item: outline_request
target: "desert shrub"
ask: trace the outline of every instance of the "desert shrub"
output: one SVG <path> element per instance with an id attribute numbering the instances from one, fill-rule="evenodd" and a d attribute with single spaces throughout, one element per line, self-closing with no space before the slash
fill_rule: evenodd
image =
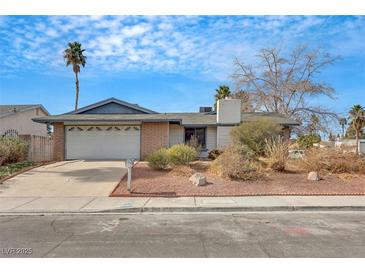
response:
<path id="1" fill-rule="evenodd" d="M 276 137 L 280 135 L 282 131 L 281 127 L 277 124 L 270 121 L 266 119 L 261 119 L 254 121 L 244 122 L 239 126 L 232 129 L 231 134 L 234 144 L 238 146 L 247 148 L 251 150 L 258 156 L 265 155 L 265 140 L 271 138 Z"/>
<path id="2" fill-rule="evenodd" d="M 222 150 L 214 149 L 212 150 L 208 153 L 208 158 L 212 160 L 215 160 L 218 156 L 222 154 L 223 152 Z"/>
<path id="3" fill-rule="evenodd" d="M 169 148 L 168 151 L 169 158 L 172 164 L 175 165 L 187 165 L 192 161 L 196 159 L 198 155 L 197 151 L 192 147 L 188 145 L 182 144 L 178 144 Z"/>
<path id="4" fill-rule="evenodd" d="M 162 148 L 151 153 L 147 158 L 148 163 L 149 167 L 153 168 L 154 169 L 164 169 L 168 168 L 170 161 L 170 159 L 168 151 L 166 148 Z"/>
<path id="5" fill-rule="evenodd" d="M 5 137 L 0 137 L 0 164 L 13 163 L 15 163 L 23 160 L 26 158 L 28 150 L 28 143 L 22 140 L 17 138 Z"/>
<path id="6" fill-rule="evenodd" d="M 240 150 L 235 146 L 229 146 L 212 164 L 210 170 L 214 173 L 216 173 L 224 178 L 234 179 L 241 180 L 254 180 L 258 179 L 263 176 L 261 172 L 260 172 L 258 164 L 254 161 L 250 159 L 244 157 Z"/>
<path id="7" fill-rule="evenodd" d="M 344 152 L 336 150 L 332 148 L 325 149 L 315 148 L 311 148 L 306 151 L 304 156 L 299 163 L 301 167 L 308 171 L 327 172 L 336 174 L 347 173 L 354 173 L 365 174 L 365 158 L 355 154 L 351 152 Z"/>
<path id="8" fill-rule="evenodd" d="M 312 145 L 321 141 L 321 137 L 319 135 L 315 134 L 310 134 L 308 135 L 302 135 L 298 137 L 297 141 L 296 141 L 300 149 L 306 149 L 314 146 Z"/>
<path id="9" fill-rule="evenodd" d="M 7 143 L 8 142 L 5 142 L 3 138 L 1 138 L 0 143 L 0 167 L 4 162 L 5 164 L 5 162 L 8 157 L 10 152 L 10 148 Z"/>
<path id="10" fill-rule="evenodd" d="M 275 138 L 271 138 L 266 140 L 266 146 L 265 150 L 267 158 L 268 166 L 273 170 L 281 172 L 285 170 L 286 164 L 288 157 L 288 142 L 284 140 L 280 135 L 279 137 Z"/>

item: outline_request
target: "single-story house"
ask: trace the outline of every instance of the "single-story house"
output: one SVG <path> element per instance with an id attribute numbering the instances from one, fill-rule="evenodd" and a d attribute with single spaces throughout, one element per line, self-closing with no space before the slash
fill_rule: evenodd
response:
<path id="1" fill-rule="evenodd" d="M 31 118 L 38 118 L 48 116 L 49 112 L 40 104 L 36 104 L 34 105 L 0 105 L 0 136 L 28 135 L 47 136 L 47 126 L 43 124 L 35 123 Z"/>
<path id="2" fill-rule="evenodd" d="M 201 107 L 199 112 L 189 113 L 158 113 L 152 110 L 114 98 L 110 98 L 65 114 L 37 118 L 33 119 L 35 122 L 52 124 L 54 128 L 54 154 L 55 160 L 87 159 L 144 159 L 152 152 L 163 147 L 169 147 L 176 144 L 188 142 L 195 135 L 202 147 L 201 156 L 206 157 L 209 151 L 218 148 L 222 148 L 231 143 L 230 130 L 244 121 L 254 120 L 260 118 L 266 118 L 282 125 L 284 134 L 289 139 L 291 127 L 299 124 L 295 121 L 291 120 L 279 114 L 259 112 L 249 113 L 241 113 L 241 103 L 239 99 L 229 99 L 219 100 L 217 104 L 217 112 L 208 107 Z"/>

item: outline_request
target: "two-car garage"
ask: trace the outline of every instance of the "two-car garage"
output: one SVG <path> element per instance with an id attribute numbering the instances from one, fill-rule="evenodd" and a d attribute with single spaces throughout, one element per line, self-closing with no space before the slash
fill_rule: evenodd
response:
<path id="1" fill-rule="evenodd" d="M 74 125 L 72 126 L 65 126 L 65 156 L 66 160 L 77 159 L 99 160 L 103 159 L 107 160 L 118 159 L 140 159 L 140 153 L 141 127 L 138 125 L 121 125 L 99 126 L 80 126 Z"/>

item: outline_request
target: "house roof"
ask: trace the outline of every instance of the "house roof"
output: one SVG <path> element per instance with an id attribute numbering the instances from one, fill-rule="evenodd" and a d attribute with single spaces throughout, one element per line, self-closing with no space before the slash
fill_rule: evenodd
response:
<path id="1" fill-rule="evenodd" d="M 23 112 L 35 109 L 40 108 L 48 115 L 50 115 L 48 111 L 40 104 L 30 104 L 28 105 L 0 105 L 0 118 L 12 115 L 14 115 L 20 112 Z"/>
<path id="2" fill-rule="evenodd" d="M 86 123 L 95 122 L 177 122 L 186 126 L 210 126 L 217 125 L 216 118 L 216 114 L 212 113 L 160 113 L 162 114 L 155 113 L 153 114 L 67 114 L 36 118 L 32 120 L 42 123 L 67 122 L 88 122 Z M 300 125 L 295 121 L 288 119 L 281 115 L 276 113 L 242 113 L 242 121 L 251 121 L 266 118 L 283 125 Z"/>
<path id="3" fill-rule="evenodd" d="M 76 114 L 67 114 L 36 118 L 33 119 L 34 121 L 42 123 L 67 122 L 177 122 L 184 125 L 216 125 L 216 116 L 211 114 L 203 113 L 163 113 L 161 114 L 155 113 L 153 114 Z"/>
<path id="4" fill-rule="evenodd" d="M 41 123 L 68 122 L 89 123 L 98 122 L 171 122 L 178 123 L 185 126 L 208 126 L 219 125 L 216 120 L 216 112 L 208 112 L 202 113 L 198 112 L 192 113 L 158 113 L 143 107 L 114 98 L 110 98 L 96 103 L 65 114 L 34 118 L 33 121 Z M 300 125 L 297 122 L 287 118 L 280 114 L 276 113 L 254 112 L 244 112 L 241 117 L 241 121 L 249 121 L 266 118 L 283 125 Z M 89 111 L 111 103 L 118 104 L 136 110 L 141 113 L 124 113 L 124 112 L 112 114 L 113 113 L 93 113 Z"/>
<path id="5" fill-rule="evenodd" d="M 148 114 L 156 113 L 158 113 L 154 111 L 140 106 L 137 104 L 132 104 L 125 101 L 120 100 L 113 97 L 106 99 L 87 106 L 80 108 L 76 111 L 72 111 L 64 114 L 82 114 L 82 113 L 92 109 L 100 107 L 107 104 L 113 103 L 128 107 L 129 108 Z"/>

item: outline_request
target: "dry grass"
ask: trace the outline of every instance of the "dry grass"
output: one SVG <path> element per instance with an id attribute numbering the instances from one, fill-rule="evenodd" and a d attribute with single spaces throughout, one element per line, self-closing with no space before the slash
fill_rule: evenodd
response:
<path id="1" fill-rule="evenodd" d="M 365 174 L 365 158 L 359 156 L 354 153 L 338 151 L 334 149 L 323 149 L 313 148 L 306 151 L 303 159 L 299 162 L 302 168 L 307 171 L 311 171 L 324 172 L 336 174 Z"/>
<path id="2" fill-rule="evenodd" d="M 180 165 L 182 166 L 174 166 L 170 172 L 168 173 L 174 176 L 183 177 L 188 177 L 192 176 L 195 172 L 190 166 L 184 166 Z"/>
<path id="3" fill-rule="evenodd" d="M 283 138 L 279 136 L 278 138 L 270 139 L 266 140 L 266 147 L 265 151 L 267 156 L 266 162 L 267 160 L 268 167 L 275 171 L 282 172 L 285 170 L 288 157 L 288 142 L 286 142 Z"/>

